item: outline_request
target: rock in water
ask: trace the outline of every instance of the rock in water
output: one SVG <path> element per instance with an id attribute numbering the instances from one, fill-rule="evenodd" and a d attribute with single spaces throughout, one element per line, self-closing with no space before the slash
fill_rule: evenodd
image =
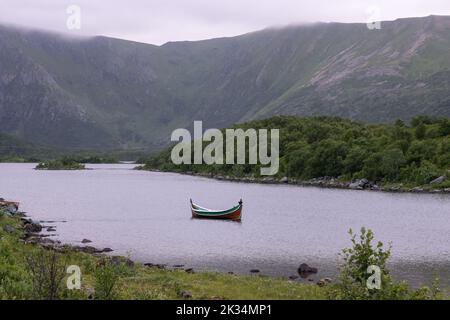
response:
<path id="1" fill-rule="evenodd" d="M 26 221 L 24 227 L 24 231 L 28 233 L 38 233 L 42 231 L 42 227 L 40 224 L 29 221 Z"/>
<path id="2" fill-rule="evenodd" d="M 87 243 L 92 243 L 92 241 L 88 239 L 84 239 L 80 242 L 84 244 Z"/>
<path id="3" fill-rule="evenodd" d="M 319 269 L 311 267 L 308 265 L 304 263 L 300 265 L 298 269 L 298 273 L 301 275 L 308 274 L 315 274 L 319 271 L 317 270 Z"/>

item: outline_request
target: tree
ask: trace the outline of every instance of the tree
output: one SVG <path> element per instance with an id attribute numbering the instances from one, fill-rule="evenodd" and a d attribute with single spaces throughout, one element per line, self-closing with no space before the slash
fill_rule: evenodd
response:
<path id="1" fill-rule="evenodd" d="M 434 157 L 436 153 L 437 147 L 434 142 L 428 141 L 419 141 L 415 140 L 411 145 L 407 153 L 407 159 L 409 163 L 414 163 L 420 166 L 420 163 L 425 160 L 430 160 Z"/>
<path id="2" fill-rule="evenodd" d="M 326 139 L 316 144 L 313 154 L 312 158 L 310 159 L 309 166 L 311 170 L 311 175 L 314 177 L 325 176 L 329 176 L 336 177 L 342 174 L 343 170 L 343 162 L 346 156 L 347 152 L 347 148 L 345 142 L 330 139 Z"/>
<path id="3" fill-rule="evenodd" d="M 311 149 L 308 144 L 304 144 L 300 146 L 294 151 L 290 152 L 287 161 L 287 172 L 288 176 L 297 177 L 303 177 L 307 178 L 308 174 L 307 175 L 306 171 L 308 164 L 308 162 L 311 156 Z"/>
<path id="4" fill-rule="evenodd" d="M 358 146 L 354 146 L 356 147 L 351 148 L 346 158 L 343 163 L 344 169 L 344 173 L 352 176 L 353 175 L 358 172 L 362 170 L 364 163 L 365 158 L 367 157 L 367 152 L 362 148 Z"/>
<path id="5" fill-rule="evenodd" d="M 368 179 L 376 181 L 384 180 L 387 181 L 393 181 L 397 179 L 400 173 L 400 168 L 406 164 L 406 160 L 403 154 L 403 152 L 399 149 L 396 148 L 385 151 L 379 152 L 373 154 L 364 162 L 363 173 Z"/>
<path id="6" fill-rule="evenodd" d="M 420 140 L 424 139 L 426 135 L 427 129 L 424 123 L 421 123 L 416 127 L 415 132 L 415 137 Z"/>

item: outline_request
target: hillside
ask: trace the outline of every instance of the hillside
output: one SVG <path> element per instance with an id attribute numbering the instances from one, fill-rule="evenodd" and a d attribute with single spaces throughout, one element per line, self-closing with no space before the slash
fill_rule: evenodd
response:
<path id="1" fill-rule="evenodd" d="M 167 145 L 172 129 L 182 127 L 191 127 L 193 120 L 203 120 L 206 127 L 224 127 L 239 122 L 279 115 L 318 115 L 337 116 L 365 122 L 393 122 L 397 119 L 409 120 L 418 115 L 450 117 L 450 17 L 432 16 L 424 18 L 403 19 L 383 23 L 381 30 L 370 30 L 363 24 L 320 23 L 311 25 L 268 29 L 236 37 L 190 42 L 176 42 L 157 46 L 103 37 L 83 38 L 65 38 L 56 34 L 0 26 L 0 131 L 36 143 L 67 148 L 102 149 L 159 149 Z"/>

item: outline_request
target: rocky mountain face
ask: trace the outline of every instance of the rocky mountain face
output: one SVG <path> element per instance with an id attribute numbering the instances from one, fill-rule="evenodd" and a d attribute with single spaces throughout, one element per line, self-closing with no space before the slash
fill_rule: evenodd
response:
<path id="1" fill-rule="evenodd" d="M 236 37 L 190 42 L 176 42 L 158 46 L 104 37 L 82 38 L 66 38 L 56 34 L 0 26 L 0 132 L 10 134 L 35 143 L 68 148 L 102 149 L 115 148 L 133 149 L 137 148 L 156 149 L 167 145 L 173 128 L 190 127 L 194 120 L 203 120 L 208 127 L 225 127 L 237 122 L 262 118 L 278 114 L 339 116 L 367 122 L 391 122 L 397 119 L 408 120 L 417 115 L 450 117 L 450 17 L 431 16 L 424 18 L 403 19 L 382 23 L 382 30 L 369 30 L 365 24 L 324 23 L 265 30 Z"/>

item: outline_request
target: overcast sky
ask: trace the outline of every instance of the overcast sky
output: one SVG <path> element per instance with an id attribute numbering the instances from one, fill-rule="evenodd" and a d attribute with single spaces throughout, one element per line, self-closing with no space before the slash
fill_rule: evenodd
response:
<path id="1" fill-rule="evenodd" d="M 379 20 L 391 20 L 401 17 L 424 16 L 432 14 L 450 15 L 450 0 L 301 0 L 125 0 L 71 0 L 0 0 L 0 23 L 11 23 L 30 27 L 83 35 L 103 35 L 156 44 L 161 44 L 169 41 L 206 39 L 216 37 L 237 35 L 273 26 L 321 21 L 326 22 L 334 21 L 343 22 L 368 22 L 371 16 L 376 17 L 378 12 L 371 7 L 379 7 Z M 70 5 L 77 5 L 81 10 L 81 28 L 69 30 L 67 26 L 67 20 L 70 16 L 66 11 Z"/>

